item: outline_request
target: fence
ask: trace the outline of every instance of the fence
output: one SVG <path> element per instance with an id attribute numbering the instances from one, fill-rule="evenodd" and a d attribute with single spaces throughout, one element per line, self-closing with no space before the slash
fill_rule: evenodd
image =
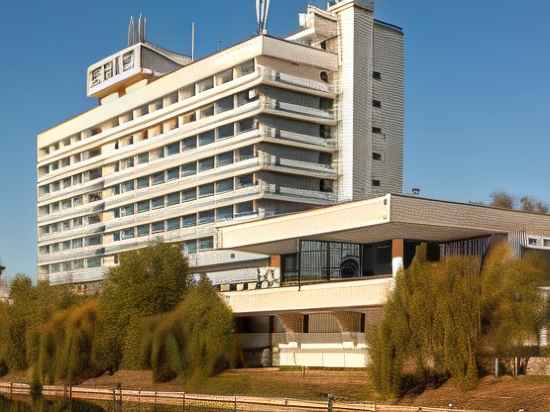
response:
<path id="1" fill-rule="evenodd" d="M 66 385 L 64 386 L 43 386 L 42 394 L 46 397 L 80 400 L 107 401 L 116 404 L 124 403 L 144 405 L 163 405 L 176 407 L 180 411 L 193 410 L 197 409 L 204 410 L 256 412 L 348 412 L 356 411 L 387 412 L 483 412 L 481 411 L 471 411 L 449 408 L 438 408 L 403 406 L 384 405 L 372 403 L 346 403 L 335 401 L 330 398 L 326 401 L 312 401 L 293 399 L 277 399 L 243 396 L 221 396 L 190 394 L 182 392 L 165 392 L 141 390 L 128 390 L 120 388 L 88 388 L 76 386 Z M 10 397 L 19 396 L 28 396 L 32 393 L 30 385 L 17 383 L 0 383 L 0 393 Z"/>

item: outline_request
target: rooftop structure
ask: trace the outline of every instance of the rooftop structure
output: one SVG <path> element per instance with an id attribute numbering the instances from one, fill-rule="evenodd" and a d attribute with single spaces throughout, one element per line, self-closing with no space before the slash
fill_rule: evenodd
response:
<path id="1" fill-rule="evenodd" d="M 198 273 L 207 273 L 218 284 L 234 276 L 234 268 L 247 278 L 256 278 L 257 270 L 269 262 L 268 255 L 217 249 L 216 223 L 269 217 L 403 190 L 403 124 L 404 92 L 403 32 L 398 28 L 375 20 L 373 4 L 357 0 L 345 0 L 321 9 L 310 5 L 300 17 L 300 31 L 285 39 L 265 35 L 267 10 L 264 6 L 261 34 L 198 61 L 156 46 L 146 39 L 144 18 L 130 26 L 128 47 L 88 67 L 87 96 L 98 99 L 98 106 L 37 135 L 38 205 L 38 278 L 54 283 L 96 287 L 108 268 L 118 264 L 119 253 L 148 245 L 158 240 L 180 244 Z"/>

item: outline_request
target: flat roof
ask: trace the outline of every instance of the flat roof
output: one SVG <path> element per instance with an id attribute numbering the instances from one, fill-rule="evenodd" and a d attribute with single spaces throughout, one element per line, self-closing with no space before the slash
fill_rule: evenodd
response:
<path id="1" fill-rule="evenodd" d="M 384 196 L 362 201 L 350 202 L 328 207 L 239 224 L 218 227 L 219 248 L 275 255 L 296 252 L 299 239 L 326 240 L 360 243 L 373 243 L 393 239 L 404 239 L 430 241 L 448 241 L 472 238 L 502 233 L 521 232 L 535 236 L 550 236 L 550 215 L 489 207 L 480 205 L 439 200 L 396 194 L 389 194 Z"/>

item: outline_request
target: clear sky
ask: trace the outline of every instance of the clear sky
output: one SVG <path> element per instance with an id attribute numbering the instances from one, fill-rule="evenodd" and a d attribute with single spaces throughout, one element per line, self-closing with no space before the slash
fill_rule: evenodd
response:
<path id="1" fill-rule="evenodd" d="M 407 72 L 405 188 L 420 187 L 423 195 L 460 201 L 485 200 L 493 190 L 506 190 L 519 195 L 526 193 L 550 202 L 549 158 L 550 154 L 550 44 L 548 40 L 549 2 L 542 0 L 461 0 L 377 0 L 377 18 L 402 26 L 406 32 Z M 168 48 L 190 54 L 190 29 L 192 20 L 198 24 L 198 54 L 203 55 L 255 34 L 255 0 L 169 1 L 120 0 L 70 1 L 22 0 L 2 2 L 0 13 L 0 129 L 0 258 L 10 274 L 21 272 L 34 276 L 36 271 L 35 230 L 36 133 L 93 106 L 94 102 L 85 98 L 85 71 L 88 65 L 125 46 L 128 18 L 141 12 L 149 17 L 149 40 Z M 297 29 L 297 13 L 308 2 L 303 0 L 273 0 L 270 18 L 271 35 L 284 35 Z"/>

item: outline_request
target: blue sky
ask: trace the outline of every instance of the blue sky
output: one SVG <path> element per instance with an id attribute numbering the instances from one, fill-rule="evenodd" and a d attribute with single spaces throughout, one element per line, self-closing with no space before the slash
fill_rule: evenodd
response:
<path id="1" fill-rule="evenodd" d="M 506 190 L 519 195 L 526 193 L 550 202 L 550 181 L 548 177 L 548 159 L 550 155 L 550 79 L 550 48 L 547 31 L 550 3 L 545 1 L 479 0 L 446 1 L 436 0 L 377 0 L 377 18 L 405 27 L 407 52 L 406 189 L 421 187 L 423 195 L 460 201 L 483 200 L 494 190 Z M 23 272 L 34 276 L 36 263 L 35 240 L 35 140 L 38 132 L 94 105 L 85 95 L 85 71 L 88 65 L 125 46 L 128 17 L 142 12 L 149 17 L 149 40 L 171 49 L 190 53 L 190 22 L 199 24 L 198 53 L 203 55 L 255 34 L 254 0 L 220 1 L 192 1 L 96 0 L 91 2 L 23 0 L 4 2 L 0 14 L 0 125 L 2 144 L 0 150 L 0 258 L 10 274 Z M 284 35 L 297 29 L 297 12 L 308 2 L 301 0 L 272 0 L 270 23 L 272 35 Z"/>

